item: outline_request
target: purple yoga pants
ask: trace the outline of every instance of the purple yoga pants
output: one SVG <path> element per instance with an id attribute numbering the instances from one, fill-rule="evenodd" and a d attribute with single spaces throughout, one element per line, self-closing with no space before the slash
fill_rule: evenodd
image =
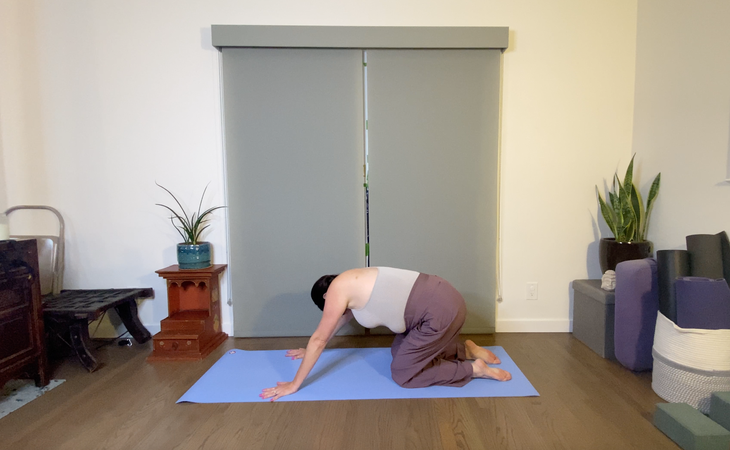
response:
<path id="1" fill-rule="evenodd" d="M 425 387 L 434 385 L 463 386 L 471 380 L 473 373 L 472 365 L 466 358 L 465 346 L 458 339 L 459 333 L 464 323 L 466 312 L 465 302 L 460 293 L 444 279 L 433 275 L 419 274 L 408 298 L 405 311 L 406 332 L 396 335 L 391 350 L 393 358 L 391 370 L 393 380 L 402 387 L 411 388 Z"/>

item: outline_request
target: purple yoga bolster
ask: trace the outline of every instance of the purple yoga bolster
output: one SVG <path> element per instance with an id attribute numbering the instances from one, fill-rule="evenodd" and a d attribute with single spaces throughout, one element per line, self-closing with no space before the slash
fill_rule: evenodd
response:
<path id="1" fill-rule="evenodd" d="M 624 366 L 635 371 L 649 370 L 653 367 L 652 349 L 655 327 L 659 306 L 657 265 L 655 260 L 648 258 L 640 260 L 625 261 L 618 264 L 616 270 L 615 306 L 614 327 L 614 350 L 616 359 Z"/>
<path id="2" fill-rule="evenodd" d="M 677 307 L 677 325 L 682 328 L 692 328 L 716 330 L 721 329 L 730 329 L 730 288 L 724 278 L 714 279 L 699 277 L 678 277 L 675 283 Z"/>

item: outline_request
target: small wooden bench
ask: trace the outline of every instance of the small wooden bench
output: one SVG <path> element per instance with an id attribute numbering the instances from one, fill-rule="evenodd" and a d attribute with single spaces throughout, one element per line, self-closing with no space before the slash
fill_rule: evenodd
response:
<path id="1" fill-rule="evenodd" d="M 90 322 L 99 318 L 103 313 L 112 308 L 116 311 L 125 326 L 136 342 L 141 344 L 150 340 L 152 336 L 139 320 L 136 302 L 138 298 L 154 298 L 154 292 L 152 288 L 137 288 L 133 289 L 68 290 L 64 290 L 57 294 L 51 294 L 43 297 L 43 313 L 46 330 L 63 337 L 68 333 L 70 340 L 69 344 L 85 368 L 91 373 L 98 367 L 98 363 L 89 350 L 89 335 L 88 326 Z"/>
<path id="2" fill-rule="evenodd" d="M 89 338 L 88 323 L 97 319 L 109 309 L 114 308 L 130 333 L 137 342 L 141 344 L 151 339 L 150 332 L 139 322 L 136 299 L 141 298 L 154 298 L 154 292 L 152 288 L 64 290 L 63 285 L 65 238 L 65 222 L 59 211 L 52 207 L 43 205 L 18 205 L 4 211 L 7 216 L 18 211 L 46 211 L 55 215 L 58 223 L 58 235 L 24 235 L 12 234 L 11 239 L 35 239 L 37 243 L 37 270 L 40 280 L 40 293 L 42 297 L 43 314 L 45 329 L 50 338 L 58 337 L 73 350 L 85 368 L 92 372 L 98 367 L 98 363 L 89 351 Z"/>

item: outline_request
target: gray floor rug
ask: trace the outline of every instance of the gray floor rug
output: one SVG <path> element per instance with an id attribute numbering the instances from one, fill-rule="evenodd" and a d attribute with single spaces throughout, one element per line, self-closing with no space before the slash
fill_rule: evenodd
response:
<path id="1" fill-rule="evenodd" d="M 0 418 L 5 416 L 16 410 L 47 392 L 62 384 L 66 380 L 60 379 L 54 379 L 50 381 L 48 385 L 42 388 L 36 387 L 34 381 L 27 379 L 9 380 L 0 390 Z"/>

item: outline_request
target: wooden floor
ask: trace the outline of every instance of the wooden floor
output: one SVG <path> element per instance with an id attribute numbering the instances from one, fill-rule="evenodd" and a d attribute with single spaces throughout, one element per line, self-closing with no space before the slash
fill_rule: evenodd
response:
<path id="1" fill-rule="evenodd" d="M 502 345 L 538 391 L 541 397 L 515 398 L 421 399 L 314 402 L 219 404 L 174 404 L 177 399 L 228 349 L 280 349 L 304 346 L 306 339 L 294 338 L 266 339 L 229 339 L 203 362 L 147 363 L 144 358 L 152 351 L 148 345 L 127 347 L 107 346 L 95 352 L 103 366 L 94 373 L 86 373 L 74 359 L 67 359 L 53 372 L 53 378 L 65 378 L 67 382 L 0 420 L 0 448 L 13 450 L 82 449 L 166 450 L 171 449 L 450 449 L 679 449 L 650 422 L 658 398 L 651 389 L 651 373 L 635 374 L 610 361 L 604 360 L 569 334 L 500 334 L 470 337 L 479 345 Z M 386 336 L 334 338 L 330 347 L 387 347 L 393 338 Z"/>

